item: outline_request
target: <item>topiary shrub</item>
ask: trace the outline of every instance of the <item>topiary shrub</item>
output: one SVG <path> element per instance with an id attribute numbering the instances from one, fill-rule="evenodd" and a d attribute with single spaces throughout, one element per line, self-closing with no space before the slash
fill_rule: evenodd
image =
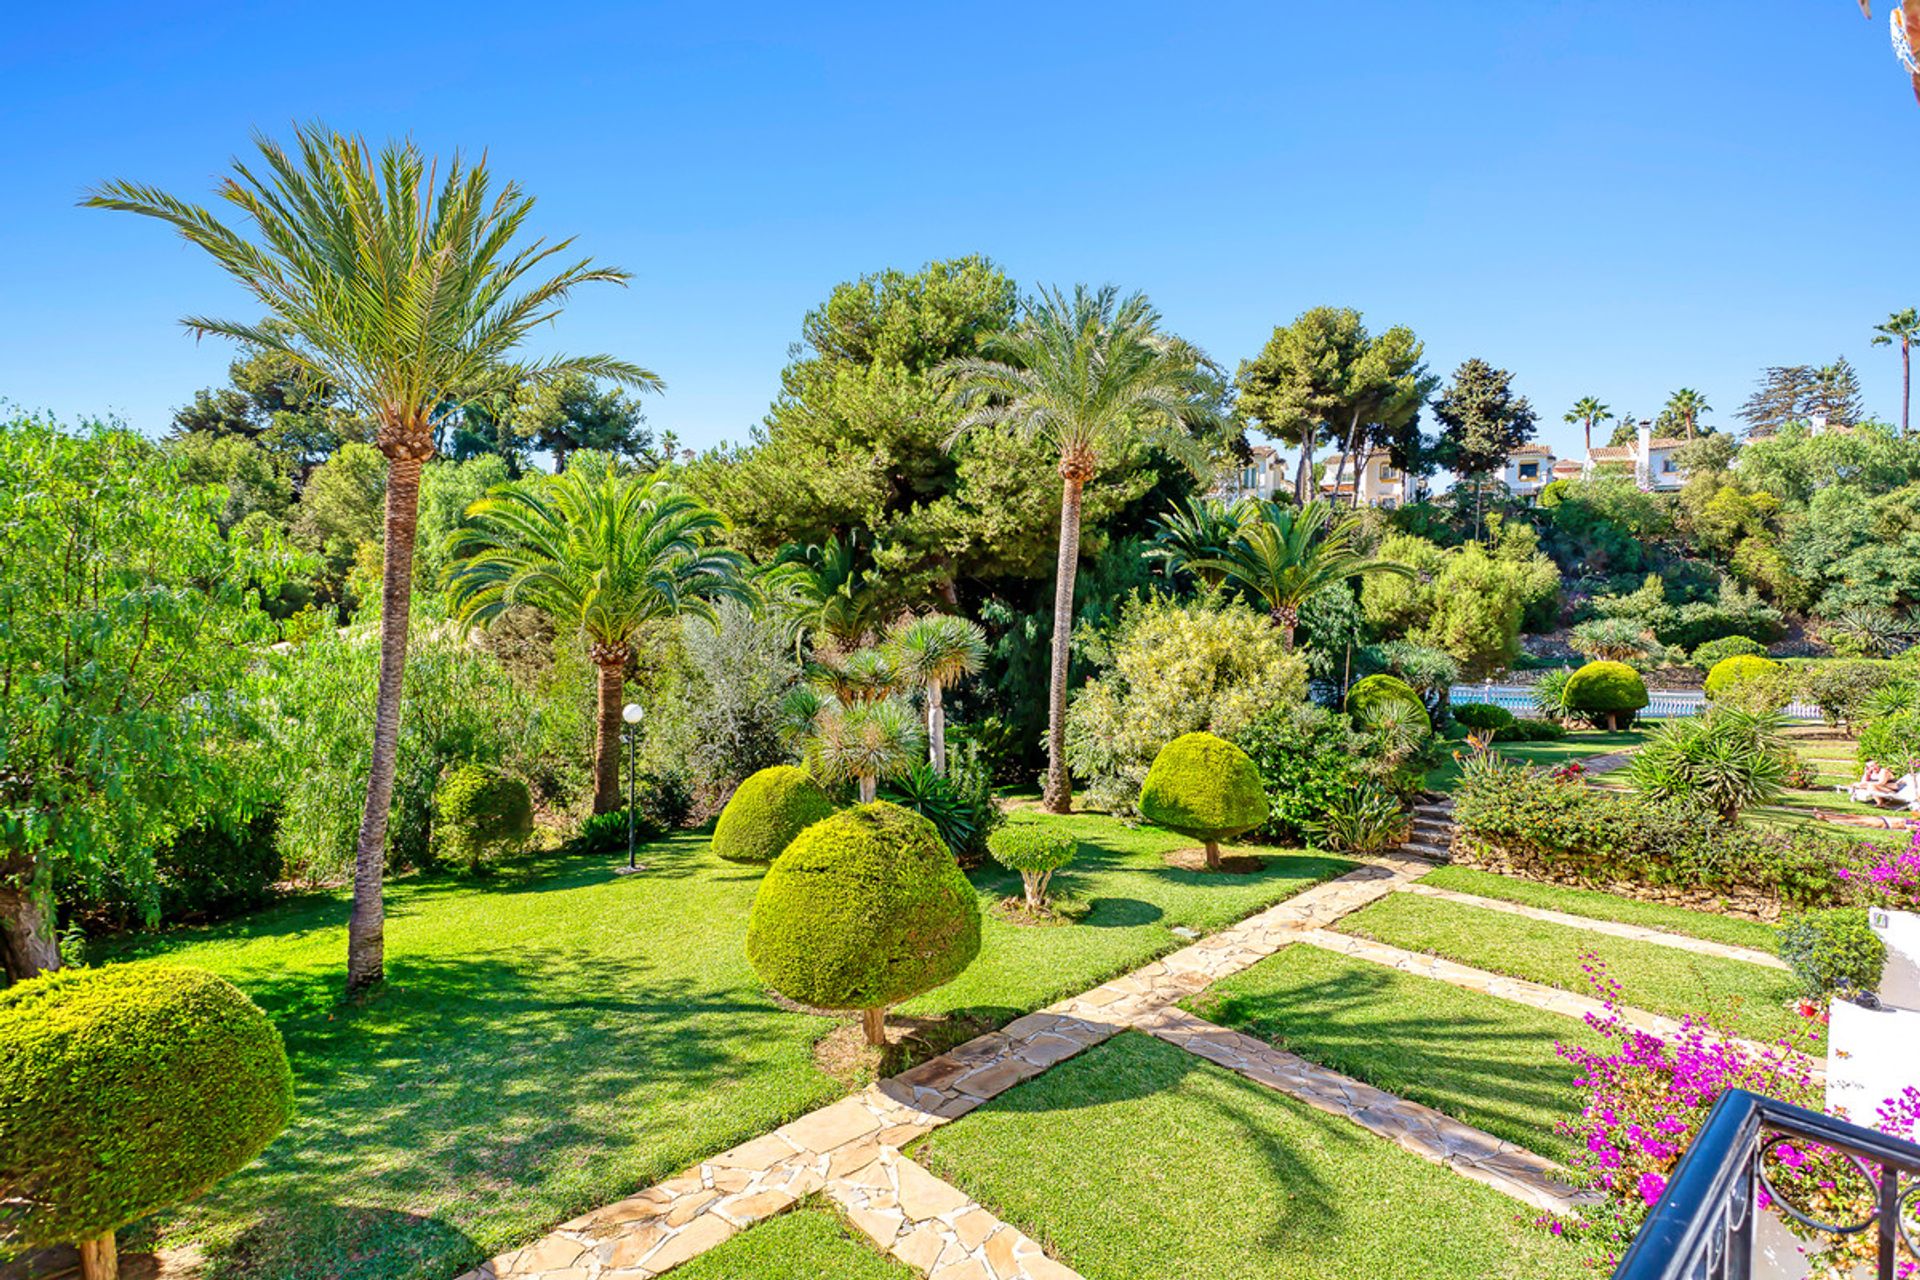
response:
<path id="1" fill-rule="evenodd" d="M 1567 731 L 1561 724 L 1550 720 L 1524 720 L 1516 719 L 1513 723 L 1494 732 L 1494 742 L 1522 742 L 1555 741 L 1565 739 Z"/>
<path id="2" fill-rule="evenodd" d="M 1497 705 L 1468 703 L 1454 706 L 1452 710 L 1453 719 L 1461 725 L 1470 730 L 1499 731 L 1510 727 L 1516 723 L 1512 713 Z"/>
<path id="3" fill-rule="evenodd" d="M 196 1196 L 252 1160 L 285 1127 L 292 1108 L 292 1078 L 280 1035 L 259 1008 L 233 985 L 201 969 L 155 965 L 118 965 L 97 969 L 55 971 L 0 991 L 0 1196 L 9 1206 L 2 1237 L 9 1246 L 31 1249 L 65 1242 L 81 1245 L 84 1276 L 113 1275 L 114 1232 L 129 1222 Z"/>
<path id="4" fill-rule="evenodd" d="M 778 765 L 755 772 L 742 782 L 728 801 L 715 826 L 711 846 L 714 853 L 727 861 L 770 865 L 802 830 L 834 813 L 834 803 L 805 769 L 790 765 Z"/>
<path id="5" fill-rule="evenodd" d="M 449 771 L 441 781 L 434 798 L 436 818 L 431 836 L 437 858 L 455 863 L 473 872 L 495 855 L 512 852 L 523 846 L 532 830 L 532 801 L 526 782 L 496 768 L 468 762 Z"/>
<path id="6" fill-rule="evenodd" d="M 1042 823 L 1025 823 L 998 829 L 988 839 L 989 853 L 1003 866 L 1022 875 L 1026 905 L 1037 910 L 1044 908 L 1051 874 L 1072 861 L 1078 850 L 1078 839 L 1058 826 Z"/>
<path id="7" fill-rule="evenodd" d="M 1801 980 L 1809 996 L 1822 999 L 1838 995 L 1875 992 L 1881 979 L 1886 959 L 1885 943 L 1870 929 L 1865 909 L 1840 907 L 1801 912 L 1784 920 L 1778 931 L 1777 951 Z"/>
<path id="8" fill-rule="evenodd" d="M 1708 697 L 1718 699 L 1726 696 L 1737 685 L 1748 681 L 1771 679 L 1784 668 L 1762 655 L 1735 655 L 1720 660 L 1709 671 L 1705 681 L 1705 691 Z"/>
<path id="9" fill-rule="evenodd" d="M 1150 768 L 1140 796 L 1139 809 L 1148 820 L 1203 841 L 1208 869 L 1221 868 L 1219 840 L 1233 838 L 1265 822 L 1269 811 L 1260 773 L 1249 756 L 1237 746 L 1210 733 L 1189 733 L 1173 740 L 1161 749 Z"/>
<path id="10" fill-rule="evenodd" d="M 1734 635 L 1704 642 L 1691 652 L 1690 663 L 1704 670 L 1710 670 L 1725 659 L 1738 656 L 1766 656 L 1766 646 L 1744 635 Z"/>
<path id="11" fill-rule="evenodd" d="M 1364 728 L 1371 724 L 1385 703 L 1398 703 L 1407 706 L 1424 718 L 1427 714 L 1425 705 L 1415 690 L 1404 681 L 1390 675 L 1378 674 L 1363 678 L 1352 686 L 1347 695 L 1345 708 L 1356 724 Z"/>
<path id="12" fill-rule="evenodd" d="M 981 920 L 975 892 L 930 821 L 896 805 L 878 801 L 837 813 L 803 829 L 769 868 L 753 903 L 747 939 L 747 957 L 764 982 L 793 1001 L 829 1009 L 861 1011 L 868 1043 L 883 1046 L 886 1008 L 952 980 L 979 954 Z"/>
<path id="13" fill-rule="evenodd" d="M 1580 667 L 1568 680 L 1562 694 L 1563 703 L 1569 712 L 1577 713 L 1614 731 L 1632 722 L 1634 714 L 1647 705 L 1649 700 L 1644 681 L 1632 668 L 1622 663 L 1610 661 L 1595 661 Z"/>

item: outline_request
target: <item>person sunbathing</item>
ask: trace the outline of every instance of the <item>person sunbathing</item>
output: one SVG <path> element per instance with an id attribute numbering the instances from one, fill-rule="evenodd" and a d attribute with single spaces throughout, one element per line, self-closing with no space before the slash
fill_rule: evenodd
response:
<path id="1" fill-rule="evenodd" d="M 1889 768 L 1871 760 L 1866 762 L 1861 779 L 1849 788 L 1850 797 L 1860 803 L 1876 804 L 1894 802 L 1900 799 L 1900 782 Z"/>

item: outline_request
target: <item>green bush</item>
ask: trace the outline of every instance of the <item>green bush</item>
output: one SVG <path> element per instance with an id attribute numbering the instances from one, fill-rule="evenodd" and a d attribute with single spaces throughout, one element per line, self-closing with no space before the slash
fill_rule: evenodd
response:
<path id="1" fill-rule="evenodd" d="M 1628 762 L 1628 779 L 1638 792 L 1653 799 L 1693 797 L 1731 824 L 1741 810 L 1774 801 L 1786 784 L 1789 756 L 1797 760 L 1782 734 L 1783 724 L 1777 716 L 1757 714 L 1729 707 L 1716 707 L 1703 717 L 1670 721 L 1658 727 Z"/>
<path id="2" fill-rule="evenodd" d="M 1453 719 L 1470 730 L 1487 731 L 1499 731 L 1513 726 L 1517 721 L 1512 713 L 1501 707 L 1491 704 L 1470 704 L 1453 706 Z"/>
<path id="3" fill-rule="evenodd" d="M 1365 728 L 1377 718 L 1381 707 L 1390 703 L 1400 703 L 1424 719 L 1427 715 L 1425 704 L 1410 685 L 1394 676 L 1379 674 L 1366 677 L 1354 684 L 1348 692 L 1344 707 L 1357 726 Z"/>
<path id="4" fill-rule="evenodd" d="M 740 784 L 720 814 L 711 840 L 712 851 L 722 859 L 739 863 L 771 864 L 800 831 L 834 813 L 834 803 L 806 770 L 792 765 L 777 765 L 754 772 Z"/>
<path id="5" fill-rule="evenodd" d="M 1169 742 L 1155 757 L 1138 800 L 1141 814 L 1148 820 L 1203 841 L 1209 868 L 1220 867 L 1219 840 L 1231 839 L 1266 822 L 1269 812 L 1260 773 L 1251 758 L 1236 745 L 1209 733 L 1189 733 Z"/>
<path id="6" fill-rule="evenodd" d="M 1639 674 L 1623 663 L 1608 661 L 1595 661 L 1582 666 L 1569 678 L 1562 694 L 1566 708 L 1610 729 L 1620 728 L 1631 722 L 1633 715 L 1648 704 L 1649 699 L 1645 685 Z"/>
<path id="7" fill-rule="evenodd" d="M 1891 768 L 1898 774 L 1906 773 L 1910 765 L 1920 761 L 1920 710 L 1911 710 L 1873 718 L 1859 732 L 1856 751 L 1859 761 L 1875 760 Z"/>
<path id="8" fill-rule="evenodd" d="M 1854 907 L 1837 907 L 1803 912 L 1785 918 L 1778 931 L 1777 951 L 1801 980 L 1809 996 L 1820 999 L 1840 995 L 1875 992 L 1881 980 L 1886 960 L 1885 944 L 1869 927 L 1866 910 Z"/>
<path id="9" fill-rule="evenodd" d="M 862 1011 L 869 1043 L 883 1044 L 885 1008 L 950 981 L 968 966 L 979 952 L 981 921 L 975 892 L 930 821 L 897 805 L 877 802 L 839 812 L 804 829 L 769 867 L 752 906 L 747 939 L 747 956 L 762 980 L 788 998 L 821 1008 Z"/>
<path id="10" fill-rule="evenodd" d="M 192 1199 L 252 1160 L 288 1122 L 292 1103 L 292 1078 L 280 1035 L 259 1008 L 234 986 L 204 970 L 156 965 L 117 965 L 104 968 L 56 971 L 0 991 L 0 1194 L 10 1206 L 3 1237 L 10 1246 L 28 1248 L 93 1239 L 165 1207 Z"/>
<path id="11" fill-rule="evenodd" d="M 1556 722 L 1564 717 L 1568 710 L 1565 701 L 1565 692 L 1573 674 L 1572 670 L 1562 667 L 1544 671 L 1533 685 L 1532 693 L 1535 707 L 1544 717 Z"/>
<path id="12" fill-rule="evenodd" d="M 1781 665 L 1763 656 L 1749 655 L 1736 655 L 1721 660 L 1710 669 L 1705 679 L 1705 692 L 1708 697 L 1718 699 L 1730 695 L 1735 686 L 1746 682 L 1775 679 L 1783 669 Z"/>
<path id="13" fill-rule="evenodd" d="M 1376 783 L 1364 783 L 1358 787 L 1342 794 L 1309 829 L 1324 848 L 1344 852 L 1374 853 L 1404 843 L 1411 828 L 1410 819 L 1396 796 Z"/>
<path id="14" fill-rule="evenodd" d="M 1892 663 L 1873 661 L 1825 660 L 1810 662 L 1797 670 L 1799 687 L 1809 701 L 1818 706 L 1826 723 L 1849 731 L 1866 718 L 1877 693 L 1898 681 L 1899 671 Z"/>
<path id="15" fill-rule="evenodd" d="M 272 900 L 283 867 L 278 841 L 278 806 L 270 806 L 246 819 L 209 819 L 178 832 L 154 849 L 152 893 L 140 893 L 117 861 L 90 880 L 70 877 L 56 884 L 56 900 L 63 915 L 122 929 L 152 924 L 156 919 L 172 922 L 212 922 L 260 908 Z"/>
<path id="16" fill-rule="evenodd" d="M 433 830 L 433 843 L 437 857 L 474 871 L 490 859 L 522 848 L 532 831 L 532 798 L 525 782 L 500 770 L 483 765 L 467 763 L 448 771 L 435 793 L 436 819 Z"/>
<path id="17" fill-rule="evenodd" d="M 1266 839 L 1289 843 L 1303 839 L 1312 824 L 1320 819 L 1340 798 L 1368 779 L 1368 770 L 1362 755 L 1368 738 L 1354 730 L 1345 716 L 1309 703 L 1272 708 L 1234 736 L 1234 742 L 1250 756 L 1264 782 L 1270 817 L 1257 830 Z"/>
<path id="18" fill-rule="evenodd" d="M 1690 657 L 1691 664 L 1704 670 L 1710 670 L 1720 662 L 1728 658 L 1739 656 L 1766 657 L 1767 647 L 1744 635 L 1734 635 L 1704 642 L 1694 649 Z"/>
<path id="19" fill-rule="evenodd" d="M 1527 720 L 1515 719 L 1513 723 L 1494 732 L 1494 742 L 1525 742 L 1554 741 L 1564 739 L 1567 732 L 1562 724 L 1549 720 Z"/>
<path id="20" fill-rule="evenodd" d="M 890 780 L 880 790 L 881 797 L 910 809 L 931 820 L 962 866 L 975 866 L 987 849 L 987 838 L 1004 820 L 993 793 L 991 768 L 974 743 L 965 743 L 951 751 L 948 774 L 942 775 L 923 763 Z"/>
<path id="21" fill-rule="evenodd" d="M 1018 872 L 1022 877 L 1025 900 L 1030 907 L 1039 908 L 1044 906 L 1050 878 L 1055 871 L 1069 864 L 1078 852 L 1078 840 L 1072 833 L 1058 826 L 1042 822 L 1036 822 L 1002 827 L 988 838 L 988 848 L 994 859 L 1008 869 Z"/>

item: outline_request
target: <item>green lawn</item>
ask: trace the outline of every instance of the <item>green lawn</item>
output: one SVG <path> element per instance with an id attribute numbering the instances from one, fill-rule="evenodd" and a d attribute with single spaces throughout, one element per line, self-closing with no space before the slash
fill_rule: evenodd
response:
<path id="1" fill-rule="evenodd" d="M 1494 748 L 1508 759 L 1531 766 L 1551 768 L 1565 763 L 1636 747 L 1643 741 L 1646 730 L 1637 728 L 1616 733 L 1588 730 L 1569 732 L 1565 738 L 1552 741 L 1500 743 Z M 1426 785 L 1429 790 L 1446 791 L 1451 789 L 1459 778 L 1459 766 L 1450 753 L 1469 750 L 1465 742 L 1447 743 L 1448 759 L 1427 774 Z"/>
<path id="2" fill-rule="evenodd" d="M 1417 1275 L 1424 1280 L 1549 1280 L 1586 1274 L 1575 1248 L 1528 1225 L 1535 1211 L 1396 1147 L 1353 1124 L 1239 1077 L 1163 1042 L 1130 1031 L 1015 1088 L 924 1141 L 917 1157 L 1036 1239 L 1089 1280 L 1328 1280 Z"/>
<path id="3" fill-rule="evenodd" d="M 1799 995 L 1798 981 L 1789 973 L 1740 961 L 1707 956 L 1411 894 L 1393 894 L 1336 923 L 1338 932 L 1369 938 L 1420 953 L 1434 954 L 1476 967 L 1590 995 L 1581 969 L 1589 953 L 1600 958 L 1622 987 L 1626 1004 L 1676 1018 L 1691 1014 L 1708 1015 L 1737 1035 L 1765 1042 L 1797 1031 L 1804 1022 L 1787 1005 Z"/>
<path id="4" fill-rule="evenodd" d="M 882 1254 L 823 1201 L 809 1201 L 784 1214 L 755 1225 L 671 1272 L 675 1280 L 915 1280 L 921 1273 Z"/>
<path id="5" fill-rule="evenodd" d="M 297 1076 L 296 1120 L 256 1163 L 160 1224 L 163 1245 L 199 1241 L 207 1251 L 206 1279 L 443 1280 L 576 1214 L 621 1197 L 829 1100 L 846 1088 L 815 1067 L 811 1046 L 835 1021 L 781 1009 L 770 1000 L 744 958 L 744 929 L 759 873 L 712 858 L 704 834 L 686 833 L 646 848 L 647 875 L 615 877 L 614 860 L 547 858 L 485 881 L 410 878 L 388 886 L 387 987 L 361 1007 L 340 1005 L 348 900 L 319 894 L 225 925 L 141 939 L 118 948 L 118 958 L 155 958 L 204 966 L 235 980 L 268 1010 L 284 1034 Z M 1160 855 L 1190 840 L 1100 817 L 1074 817 L 1083 856 L 1064 881 L 1094 908 L 1084 925 L 1028 929 L 988 918 L 980 961 L 957 982 L 914 1003 L 914 1009 L 1003 1021 L 1186 944 L 1172 925 L 1219 926 L 1348 867 L 1338 860 L 1273 853 L 1262 875 L 1212 877 L 1165 868 Z M 1013 879 L 995 870 L 980 877 L 982 903 L 1012 891 Z"/>
<path id="6" fill-rule="evenodd" d="M 1442 866 L 1422 877 L 1420 882 L 1436 887 L 1589 918 L 1630 924 L 1769 953 L 1774 951 L 1775 928 L 1762 922 L 1623 897 L 1601 891 L 1527 880 L 1462 866 Z"/>
<path id="7" fill-rule="evenodd" d="M 1569 1040 L 1599 1049 L 1602 1039 L 1586 1027 L 1561 1016 L 1304 945 L 1294 945 L 1186 1002 L 1193 1012 L 1402 1097 L 1428 1105 L 1463 1122 L 1563 1163 L 1571 1156 L 1569 1140 L 1553 1131 L 1556 1123 L 1576 1115 L 1582 1103 L 1572 1085 L 1577 1071 L 1555 1053 L 1555 1041 Z"/>

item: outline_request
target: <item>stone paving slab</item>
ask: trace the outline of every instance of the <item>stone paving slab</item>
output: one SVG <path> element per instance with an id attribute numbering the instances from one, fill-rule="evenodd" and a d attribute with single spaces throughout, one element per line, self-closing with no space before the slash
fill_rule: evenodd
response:
<path id="1" fill-rule="evenodd" d="M 1413 882 L 1400 885 L 1399 891 L 1603 934 L 1786 971 L 1789 966 L 1776 956 L 1768 953 L 1630 924 L 1570 914 Z"/>
<path id="2" fill-rule="evenodd" d="M 1142 1020 L 1138 1028 L 1262 1085 L 1349 1120 L 1412 1153 L 1537 1208 L 1565 1215 L 1593 1196 L 1576 1190 L 1564 1180 L 1564 1171 L 1542 1156 L 1465 1124 L 1431 1108 L 1398 1097 L 1239 1032 L 1212 1023 L 1184 1010 L 1168 1007 Z"/>

